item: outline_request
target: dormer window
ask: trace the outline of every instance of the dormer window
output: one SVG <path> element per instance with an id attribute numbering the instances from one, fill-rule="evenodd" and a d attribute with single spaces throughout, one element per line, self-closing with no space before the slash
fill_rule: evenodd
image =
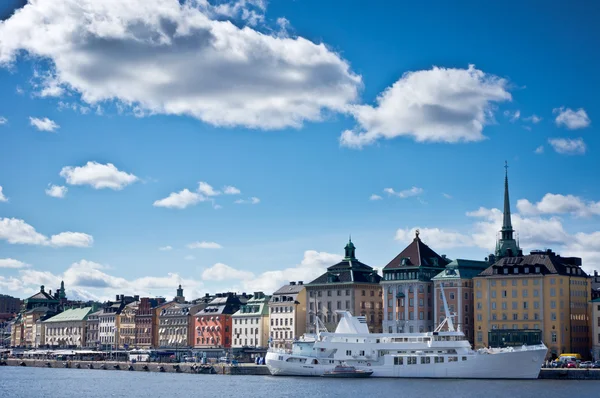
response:
<path id="1" fill-rule="evenodd" d="M 540 273 L 540 267 L 535 267 L 535 273 Z"/>
<path id="2" fill-rule="evenodd" d="M 516 274 L 520 273 L 518 272 L 518 268 L 516 266 L 513 270 L 514 275 L 515 274 Z"/>
<path id="3" fill-rule="evenodd" d="M 508 269 L 506 268 L 503 269 L 504 274 L 508 274 Z"/>
<path id="4" fill-rule="evenodd" d="M 565 270 L 568 275 L 570 272 L 570 268 L 566 267 Z"/>

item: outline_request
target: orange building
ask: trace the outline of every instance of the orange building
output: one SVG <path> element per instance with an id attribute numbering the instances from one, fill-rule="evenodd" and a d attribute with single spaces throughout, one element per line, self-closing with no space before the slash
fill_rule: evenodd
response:
<path id="1" fill-rule="evenodd" d="M 215 297 L 204 309 L 195 314 L 195 327 L 194 346 L 197 348 L 230 348 L 232 344 L 232 315 L 238 311 L 240 307 L 246 303 L 248 299 L 247 295 L 238 296 L 234 293 L 219 293 Z"/>

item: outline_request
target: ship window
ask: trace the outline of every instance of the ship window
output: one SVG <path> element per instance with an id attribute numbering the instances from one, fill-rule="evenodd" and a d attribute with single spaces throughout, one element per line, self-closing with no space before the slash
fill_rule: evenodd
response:
<path id="1" fill-rule="evenodd" d="M 407 359 L 407 363 L 408 365 L 412 365 L 417 364 L 417 358 L 415 357 L 408 357 Z"/>
<path id="2" fill-rule="evenodd" d="M 463 356 L 462 359 L 462 361 L 466 361 L 467 359 L 467 357 Z"/>
<path id="3" fill-rule="evenodd" d="M 394 357 L 394 365 L 403 365 L 403 357 Z"/>
<path id="4" fill-rule="evenodd" d="M 347 350 L 346 353 L 347 356 L 351 356 L 352 355 L 352 351 L 351 350 Z"/>
<path id="5" fill-rule="evenodd" d="M 430 362 L 430 357 L 421 357 L 421 364 L 429 364 Z"/>

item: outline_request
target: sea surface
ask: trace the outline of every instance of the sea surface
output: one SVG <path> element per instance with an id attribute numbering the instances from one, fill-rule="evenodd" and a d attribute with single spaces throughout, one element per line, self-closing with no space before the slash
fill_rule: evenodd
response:
<path id="1" fill-rule="evenodd" d="M 156 373 L 76 369 L 25 368 L 26 367 L 0 367 L 0 397 L 14 398 L 47 397 L 63 398 L 126 397 L 136 398 L 167 397 L 193 398 L 200 397 L 260 397 L 264 398 L 281 397 L 407 397 L 483 398 L 504 397 L 516 398 L 527 397 L 543 398 L 556 397 L 600 397 L 600 381 L 534 380 L 523 381 L 507 380 L 442 380 L 420 379 L 356 379 L 340 380 L 317 378 L 203 375 Z"/>

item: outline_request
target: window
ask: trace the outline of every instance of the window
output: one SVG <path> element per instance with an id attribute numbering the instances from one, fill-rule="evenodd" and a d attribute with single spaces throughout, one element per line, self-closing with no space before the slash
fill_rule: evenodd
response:
<path id="1" fill-rule="evenodd" d="M 556 321 L 557 317 L 556 318 L 556 314 L 557 313 L 553 312 L 551 314 L 551 320 Z"/>
<path id="2" fill-rule="evenodd" d="M 523 309 L 526 309 L 524 310 L 528 309 L 528 303 L 529 302 L 525 301 L 523 303 Z"/>
<path id="3" fill-rule="evenodd" d="M 507 304 L 506 302 L 502 302 L 502 309 L 505 310 L 507 309 Z"/>
<path id="4" fill-rule="evenodd" d="M 496 298 L 496 291 L 494 290 L 491 291 L 491 296 L 492 298 Z"/>
<path id="5" fill-rule="evenodd" d="M 502 293 L 502 297 L 505 298 L 507 297 L 507 290 L 503 290 Z"/>
<path id="6" fill-rule="evenodd" d="M 412 307 L 414 306 L 414 300 L 415 299 L 411 298 L 409 300 L 409 306 Z"/>
<path id="7" fill-rule="evenodd" d="M 523 290 L 522 293 L 523 298 L 529 297 L 528 296 L 528 290 Z"/>
<path id="8" fill-rule="evenodd" d="M 352 355 L 352 351 L 350 350 L 346 350 L 346 354 L 347 356 L 351 356 Z"/>
<path id="9" fill-rule="evenodd" d="M 477 333 L 477 342 L 480 342 L 480 344 L 483 340 L 483 333 L 479 331 Z M 436 359 L 438 359 L 437 356 Z M 443 359 L 442 357 L 441 359 Z"/>
<path id="10" fill-rule="evenodd" d="M 477 314 L 477 321 L 482 321 L 482 314 Z"/>
<path id="11" fill-rule="evenodd" d="M 492 310 L 495 310 L 496 308 L 496 302 L 492 302 L 491 305 Z"/>
<path id="12" fill-rule="evenodd" d="M 518 320 L 518 314 L 517 313 L 513 313 L 513 320 Z"/>
<path id="13" fill-rule="evenodd" d="M 512 304 L 512 309 L 515 310 L 519 307 L 518 306 L 517 302 L 513 301 Z"/>
<path id="14" fill-rule="evenodd" d="M 362 296 L 366 296 L 366 291 L 364 290 L 362 290 L 361 294 Z"/>
<path id="15" fill-rule="evenodd" d="M 421 297 L 419 300 L 419 306 L 422 307 L 424 306 L 424 301 Z"/>
<path id="16" fill-rule="evenodd" d="M 450 293 L 450 299 L 453 300 L 455 299 L 455 294 L 454 293 Z"/>
<path id="17" fill-rule="evenodd" d="M 327 296 L 331 297 L 332 295 L 332 291 L 330 290 L 327 291 Z"/>
<path id="18" fill-rule="evenodd" d="M 554 343 L 558 342 L 557 341 L 557 336 L 556 332 L 551 332 L 551 341 Z"/>
<path id="19" fill-rule="evenodd" d="M 477 299 L 481 299 L 482 297 L 482 293 L 481 291 L 477 291 L 476 294 Z"/>
<path id="20" fill-rule="evenodd" d="M 403 357 L 394 357 L 394 365 L 403 365 Z"/>

